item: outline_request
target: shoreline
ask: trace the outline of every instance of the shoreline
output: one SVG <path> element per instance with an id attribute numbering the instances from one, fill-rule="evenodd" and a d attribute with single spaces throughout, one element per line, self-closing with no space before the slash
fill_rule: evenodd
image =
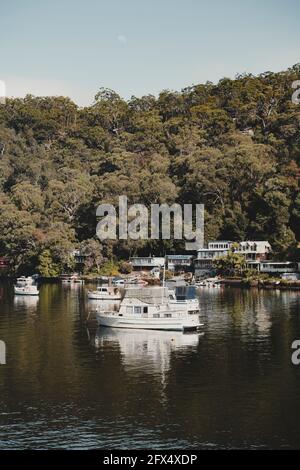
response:
<path id="1" fill-rule="evenodd" d="M 258 280 L 236 279 L 222 279 L 221 281 L 222 285 L 230 287 L 251 288 L 263 289 L 272 290 L 270 289 L 277 290 L 300 290 L 300 281 L 294 281 L 280 280 L 276 281 L 268 280 Z"/>
<path id="2" fill-rule="evenodd" d="M 259 280 L 255 280 L 239 278 L 221 278 L 220 283 L 225 287 L 236 287 L 246 289 L 257 288 L 255 289 L 274 290 L 300 290 L 300 280 Z M 60 283 L 60 277 L 40 277 L 38 282 L 41 283 L 50 283 L 48 284 Z M 101 276 L 95 277 L 91 277 L 87 275 L 82 275 L 81 277 L 85 283 L 90 284 L 96 284 L 100 283 L 99 278 Z M 14 276 L 0 276 L 0 281 L 9 282 L 14 282 L 15 278 Z"/>

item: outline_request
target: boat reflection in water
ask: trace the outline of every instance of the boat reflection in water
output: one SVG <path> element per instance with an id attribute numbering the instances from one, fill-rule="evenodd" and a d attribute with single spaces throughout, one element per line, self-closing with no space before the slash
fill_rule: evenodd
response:
<path id="1" fill-rule="evenodd" d="M 31 311 L 32 312 L 36 312 L 39 301 L 39 297 L 37 296 L 14 296 L 14 306 L 18 308 L 18 309 Z"/>
<path id="2" fill-rule="evenodd" d="M 130 368 L 140 369 L 146 371 L 145 366 L 151 372 L 155 371 L 163 374 L 169 369 L 171 356 L 171 352 L 190 352 L 197 349 L 199 338 L 204 335 L 200 333 L 184 333 L 176 331 L 146 330 L 104 328 L 98 327 L 95 338 L 95 347 L 98 349 L 105 349 L 117 346 L 121 353 L 124 365 Z"/>

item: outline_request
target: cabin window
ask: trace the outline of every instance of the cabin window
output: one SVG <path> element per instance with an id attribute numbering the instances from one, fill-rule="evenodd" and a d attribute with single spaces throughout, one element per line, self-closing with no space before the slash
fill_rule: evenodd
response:
<path id="1" fill-rule="evenodd" d="M 142 313 L 142 309 L 141 306 L 134 306 L 134 313 L 136 314 L 140 314 Z"/>
<path id="2" fill-rule="evenodd" d="M 146 306 L 147 307 L 143 307 L 143 313 L 148 313 L 148 307 Z"/>
<path id="3" fill-rule="evenodd" d="M 126 313 L 128 314 L 132 314 L 132 306 L 126 306 Z"/>

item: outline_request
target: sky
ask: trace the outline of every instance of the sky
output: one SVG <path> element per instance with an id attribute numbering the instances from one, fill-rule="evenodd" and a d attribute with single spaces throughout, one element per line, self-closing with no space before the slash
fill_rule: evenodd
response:
<path id="1" fill-rule="evenodd" d="M 209 81 L 215 82 L 224 77 L 234 78 L 236 74 L 245 73 L 258 74 L 267 71 L 280 71 L 300 62 L 300 0 L 202 0 L 0 0 L 0 82 L 5 82 L 7 96 L 24 96 L 28 93 L 39 96 L 52 95 L 70 96 L 79 106 L 90 105 L 100 87 L 112 88 L 127 100 L 133 95 L 140 96 L 150 93 L 156 95 L 163 89 L 179 90 L 185 87 Z"/>

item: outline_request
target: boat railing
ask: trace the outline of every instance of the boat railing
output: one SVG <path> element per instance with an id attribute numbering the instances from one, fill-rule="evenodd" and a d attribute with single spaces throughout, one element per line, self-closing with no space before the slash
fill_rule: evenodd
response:
<path id="1" fill-rule="evenodd" d="M 132 313 L 124 315 L 118 311 L 104 311 L 98 312 L 102 315 L 112 316 L 116 317 L 120 317 L 124 316 L 127 318 L 132 318 L 137 319 L 139 318 L 144 319 L 148 318 L 152 319 L 162 319 L 167 318 L 180 319 L 189 317 L 192 315 L 199 315 L 199 311 L 194 310 L 196 311 L 184 312 L 168 311 L 151 313 L 133 314 Z"/>

